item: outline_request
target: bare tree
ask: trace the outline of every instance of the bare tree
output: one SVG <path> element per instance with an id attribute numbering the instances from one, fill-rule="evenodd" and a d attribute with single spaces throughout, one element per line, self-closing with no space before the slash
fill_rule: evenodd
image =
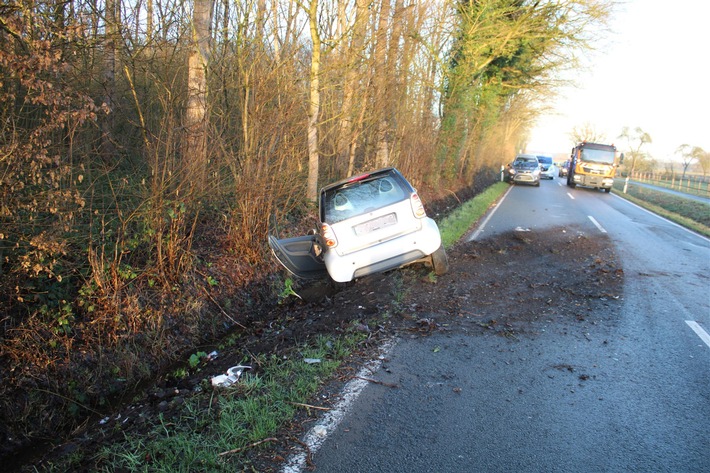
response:
<path id="1" fill-rule="evenodd" d="M 693 152 L 703 173 L 704 178 L 710 170 L 710 152 L 706 151 L 699 147 L 694 147 Z"/>
<path id="2" fill-rule="evenodd" d="M 577 144 L 584 141 L 598 143 L 604 143 L 606 140 L 606 136 L 600 132 L 589 122 L 585 122 L 582 126 L 574 126 L 568 135 L 574 144 Z"/>
<path id="3" fill-rule="evenodd" d="M 119 28 L 117 23 L 118 19 L 117 11 L 118 7 L 116 0 L 106 0 L 105 7 L 104 69 L 103 78 L 105 113 L 101 120 L 101 145 L 102 155 L 105 162 L 109 162 L 113 161 L 115 153 L 115 149 L 113 142 L 114 115 L 115 111 L 114 101 L 116 82 L 117 41 Z"/>
<path id="4" fill-rule="evenodd" d="M 622 131 L 618 138 L 627 140 L 629 151 L 628 156 L 630 157 L 631 163 L 629 170 L 629 174 L 632 175 L 641 162 L 646 158 L 646 154 L 641 151 L 644 145 L 652 143 L 652 139 L 650 135 L 638 127 L 632 130 L 628 127 L 623 127 Z"/>
<path id="5" fill-rule="evenodd" d="M 681 179 L 685 179 L 687 171 L 690 166 L 697 158 L 698 153 L 694 148 L 687 144 L 682 144 L 676 149 L 675 153 L 680 155 L 683 172 L 681 178 Z"/>
<path id="6" fill-rule="evenodd" d="M 363 63 L 362 58 L 365 39 L 365 30 L 367 25 L 369 0 L 356 0 L 355 18 L 351 30 L 351 38 L 348 48 L 346 40 L 342 42 L 344 51 L 342 57 L 346 69 L 343 79 L 343 94 L 339 130 L 336 142 L 337 163 L 341 166 L 347 163 L 347 175 L 354 173 L 354 160 L 358 134 L 355 128 L 359 121 L 355 118 L 355 112 L 358 108 L 354 103 L 358 85 L 362 83 L 362 75 Z M 340 11 L 341 21 L 345 21 L 345 12 Z M 361 102 L 358 109 L 364 112 L 365 104 Z M 347 27 L 342 27 L 342 32 L 346 31 Z M 360 112 L 358 116 L 364 116 Z"/>

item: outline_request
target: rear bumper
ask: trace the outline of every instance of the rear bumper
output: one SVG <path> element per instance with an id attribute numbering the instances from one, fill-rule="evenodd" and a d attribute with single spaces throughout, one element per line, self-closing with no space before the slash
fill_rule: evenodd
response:
<path id="1" fill-rule="evenodd" d="M 355 252 L 342 256 L 332 250 L 326 252 L 324 256 L 325 265 L 331 278 L 338 282 L 348 282 L 355 278 L 390 270 L 418 260 L 431 254 L 441 246 L 441 237 L 437 224 L 429 217 L 422 219 L 422 229 L 385 242 L 381 242 Z"/>

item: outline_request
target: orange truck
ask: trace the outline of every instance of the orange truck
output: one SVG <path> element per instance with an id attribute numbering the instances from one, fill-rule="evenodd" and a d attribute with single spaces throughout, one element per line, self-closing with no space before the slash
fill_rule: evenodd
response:
<path id="1" fill-rule="evenodd" d="M 610 192 L 612 188 L 617 167 L 623 162 L 623 153 L 619 154 L 615 146 L 588 142 L 585 141 L 572 148 L 567 179 L 567 185 L 573 188 L 577 185 L 602 189 L 606 192 Z"/>

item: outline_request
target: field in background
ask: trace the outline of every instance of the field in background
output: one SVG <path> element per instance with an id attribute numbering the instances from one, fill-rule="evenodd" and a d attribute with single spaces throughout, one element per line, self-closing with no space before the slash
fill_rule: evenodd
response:
<path id="1" fill-rule="evenodd" d="M 645 187 L 629 182 L 627 193 L 623 193 L 624 179 L 617 179 L 614 184 L 614 190 L 616 194 L 693 231 L 710 238 L 710 204 L 666 192 Z M 701 195 L 694 192 L 687 191 L 683 187 L 682 192 L 695 195 Z M 704 193 L 703 197 L 707 196 L 707 183 L 704 183 Z M 660 185 L 658 180 L 651 182 L 650 180 L 645 182 Z M 678 190 L 679 181 L 674 190 Z M 672 185 L 674 181 L 669 181 Z"/>

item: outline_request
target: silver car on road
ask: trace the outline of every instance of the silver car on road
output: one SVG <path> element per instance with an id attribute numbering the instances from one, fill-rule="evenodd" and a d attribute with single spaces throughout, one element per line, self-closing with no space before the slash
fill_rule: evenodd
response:
<path id="1" fill-rule="evenodd" d="M 539 162 L 537 156 L 526 154 L 517 155 L 513 162 L 510 172 L 512 176 L 512 182 L 516 184 L 523 183 L 540 187 L 540 177 L 541 171 Z"/>

